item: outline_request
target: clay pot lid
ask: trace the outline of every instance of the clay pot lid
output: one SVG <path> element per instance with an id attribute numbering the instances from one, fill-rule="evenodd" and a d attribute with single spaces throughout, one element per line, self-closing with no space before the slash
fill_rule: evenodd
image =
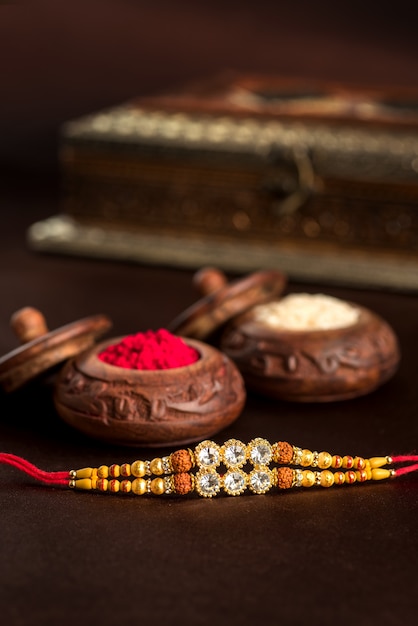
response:
<path id="1" fill-rule="evenodd" d="M 53 331 L 48 330 L 44 316 L 39 310 L 31 307 L 24 307 L 13 314 L 10 321 L 12 329 L 22 344 L 18 347 L 0 358 L 0 386 L 7 392 L 11 392 L 19 388 L 42 373 L 45 373 L 53 367 L 91 347 L 97 338 L 105 333 L 113 324 L 107 316 L 101 314 L 87 317 L 61 327 Z"/>
<path id="2" fill-rule="evenodd" d="M 276 270 L 265 270 L 255 272 L 245 277 L 229 282 L 223 272 L 215 268 L 205 266 L 194 275 L 193 282 L 198 291 L 203 297 L 175 318 L 167 327 L 173 333 L 200 340 L 206 340 L 229 321 L 257 305 L 274 300 L 283 292 L 287 281 L 284 274 Z"/>

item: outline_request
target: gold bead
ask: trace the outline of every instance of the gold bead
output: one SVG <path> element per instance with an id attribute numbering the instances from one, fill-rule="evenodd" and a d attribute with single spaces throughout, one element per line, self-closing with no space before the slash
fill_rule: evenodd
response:
<path id="1" fill-rule="evenodd" d="M 334 483 L 334 473 L 328 470 L 321 471 L 320 484 L 323 487 L 331 487 Z"/>
<path id="2" fill-rule="evenodd" d="M 144 476 L 146 472 L 145 463 L 144 461 L 136 460 L 138 461 L 134 461 L 131 465 L 131 472 L 133 476 L 140 478 Z"/>
<path id="3" fill-rule="evenodd" d="M 319 454 L 318 459 L 318 467 L 321 469 L 325 469 L 329 468 L 332 464 L 332 459 L 333 461 L 332 455 L 327 452 L 324 451 Z"/>
<path id="4" fill-rule="evenodd" d="M 134 494 L 138 495 L 143 495 L 147 490 L 147 482 L 145 479 L 141 478 L 136 478 L 136 479 L 132 481 L 131 489 Z"/>
<path id="5" fill-rule="evenodd" d="M 98 469 L 98 474 L 99 478 L 108 478 L 109 473 L 109 469 L 108 466 L 104 465 L 101 465 Z"/>
<path id="6" fill-rule="evenodd" d="M 309 470 L 304 470 L 303 472 L 302 485 L 304 487 L 310 487 L 314 485 L 315 483 L 315 474 L 313 471 Z"/>
<path id="7" fill-rule="evenodd" d="M 301 465 L 306 467 L 311 465 L 313 460 L 313 452 L 309 450 L 305 449 L 302 452 Z"/>
<path id="8" fill-rule="evenodd" d="M 162 459 L 160 458 L 154 458 L 150 463 L 150 470 L 151 474 L 153 474 L 159 476 L 163 474 L 164 473 Z"/>
<path id="9" fill-rule="evenodd" d="M 164 479 L 160 478 L 156 478 L 151 481 L 151 492 L 156 495 L 162 495 L 165 491 L 165 486 Z"/>

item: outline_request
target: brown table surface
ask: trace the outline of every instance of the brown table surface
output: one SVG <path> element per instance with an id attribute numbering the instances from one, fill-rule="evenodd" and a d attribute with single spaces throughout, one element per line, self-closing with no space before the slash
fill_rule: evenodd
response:
<path id="1" fill-rule="evenodd" d="M 113 496 L 46 488 L 10 467 L 0 467 L 0 622 L 11 625 L 138 624 L 332 624 L 413 624 L 418 610 L 417 551 L 418 477 L 352 487 L 267 494 L 263 496 L 221 497 L 214 500 Z M 17 345 L 8 326 L 10 315 L 24 304 L 41 308 L 51 329 L 88 315 L 106 312 L 113 320 L 113 336 L 163 326 L 195 299 L 191 283 L 192 271 L 31 253 L 26 244 L 25 231 L 32 222 L 57 212 L 56 195 L 20 180 L 18 188 L 3 192 L 0 255 L 0 348 L 3 355 Z M 219 443 L 232 436 L 246 441 L 256 436 L 287 440 L 302 447 L 367 456 L 411 452 L 418 448 L 417 385 L 418 299 L 416 295 L 308 285 L 308 290 L 322 291 L 366 305 L 385 317 L 399 336 L 403 361 L 393 380 L 366 397 L 334 404 L 308 405 L 286 404 L 249 394 L 243 413 L 233 425 L 215 438 Z M 62 423 L 52 407 L 52 380 L 44 380 L 29 385 L 23 390 L 0 398 L 0 450 L 21 455 L 49 471 L 150 457 L 170 450 L 122 449 L 91 440 Z M 306 286 L 290 283 L 287 291 L 303 291 Z"/>

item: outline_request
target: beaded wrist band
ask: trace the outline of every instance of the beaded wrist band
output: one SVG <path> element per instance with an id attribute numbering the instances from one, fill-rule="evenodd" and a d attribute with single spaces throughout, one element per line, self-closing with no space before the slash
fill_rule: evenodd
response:
<path id="1" fill-rule="evenodd" d="M 193 493 L 209 499 L 222 491 L 229 496 L 241 495 L 247 490 L 254 494 L 263 494 L 274 488 L 281 490 L 297 487 L 330 487 L 334 485 L 349 485 L 390 478 L 418 470 L 418 456 L 374 457 L 367 459 L 360 457 L 333 455 L 327 452 L 314 452 L 280 441 L 273 444 L 262 438 L 255 438 L 247 444 L 233 438 L 220 445 L 206 439 L 194 448 L 177 450 L 168 456 L 155 458 L 150 461 L 136 460 L 131 463 L 103 465 L 97 468 L 88 467 L 67 472 L 45 472 L 20 457 L 0 452 L 0 463 L 12 465 L 41 482 L 51 485 L 68 487 L 81 490 L 96 490 L 102 492 L 142 495 L 147 494 L 162 495 L 166 494 L 185 495 Z M 397 469 L 383 467 L 399 463 L 407 464 Z M 222 465 L 225 471 L 219 471 Z"/>

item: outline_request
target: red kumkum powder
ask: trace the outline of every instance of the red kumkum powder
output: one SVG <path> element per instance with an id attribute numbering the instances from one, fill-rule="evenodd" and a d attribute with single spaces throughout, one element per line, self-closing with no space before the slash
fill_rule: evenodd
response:
<path id="1" fill-rule="evenodd" d="M 155 331 L 150 330 L 125 337 L 121 342 L 109 346 L 98 355 L 99 359 L 104 362 L 121 368 L 143 370 L 161 370 L 187 366 L 199 360 L 199 352 L 188 345 L 180 338 L 163 329 Z"/>

